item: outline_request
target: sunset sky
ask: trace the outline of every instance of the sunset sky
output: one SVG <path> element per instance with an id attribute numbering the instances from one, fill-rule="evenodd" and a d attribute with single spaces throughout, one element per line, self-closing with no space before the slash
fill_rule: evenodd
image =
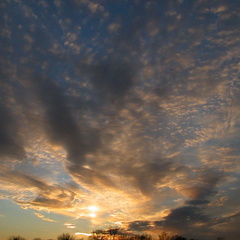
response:
<path id="1" fill-rule="evenodd" d="M 129 232 L 157 234 L 163 231 L 201 240 L 209 240 L 223 237 L 227 240 L 240 240 L 240 50 L 240 0 L 35 0 L 0 0 L 0 239 L 5 240 L 12 235 L 20 235 L 30 240 L 35 237 L 56 239 L 59 234 L 66 232 L 72 234 L 89 233 L 93 230 L 117 226 Z"/>

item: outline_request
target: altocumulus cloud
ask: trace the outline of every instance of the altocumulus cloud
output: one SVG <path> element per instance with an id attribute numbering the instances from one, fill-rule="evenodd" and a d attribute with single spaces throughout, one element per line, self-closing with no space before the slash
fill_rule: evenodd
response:
<path id="1" fill-rule="evenodd" d="M 111 223 L 119 224 L 127 230 L 154 233 L 165 231 L 181 234 L 190 237 L 206 239 L 221 236 L 236 240 L 239 236 L 239 158 L 239 62 L 240 44 L 239 16 L 240 4 L 235 1 L 154 1 L 101 1 L 85 0 L 28 2 L 19 0 L 15 1 L 2 1 L 0 8 L 1 39 L 0 76 L 0 175 L 1 198 L 12 200 L 26 209 L 31 207 L 39 218 L 50 221 L 42 211 L 61 214 L 81 220 L 86 219 L 92 224 L 101 228 Z M 95 206 L 98 211 L 92 212 L 88 206 Z M 72 224 L 65 226 L 76 227 Z"/>

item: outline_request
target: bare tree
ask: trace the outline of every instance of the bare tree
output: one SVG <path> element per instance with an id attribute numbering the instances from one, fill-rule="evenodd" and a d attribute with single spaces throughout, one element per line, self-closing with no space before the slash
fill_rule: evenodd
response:
<path id="1" fill-rule="evenodd" d="M 10 240 L 24 240 L 26 239 L 20 236 L 11 236 L 7 239 Z"/>
<path id="2" fill-rule="evenodd" d="M 100 229 L 96 229 L 98 230 L 94 230 L 92 233 L 92 237 L 91 235 L 90 239 L 97 240 L 102 240 L 106 239 L 106 236 L 108 232 L 104 230 Z"/>
<path id="3" fill-rule="evenodd" d="M 120 229 L 121 228 L 115 227 L 110 227 L 108 228 L 110 229 L 106 230 L 110 236 L 110 240 L 112 238 L 114 240 L 116 235 L 117 235 Z"/>
<path id="4" fill-rule="evenodd" d="M 57 240 L 75 240 L 75 237 L 71 235 L 68 233 L 64 233 L 60 235 L 57 237 Z"/>
<path id="5" fill-rule="evenodd" d="M 135 238 L 137 240 L 152 240 L 152 239 L 151 235 L 143 234 L 141 235 L 136 235 Z"/>
<path id="6" fill-rule="evenodd" d="M 165 232 L 162 232 L 162 233 L 158 235 L 158 239 L 161 240 L 170 240 L 171 237 Z"/>
<path id="7" fill-rule="evenodd" d="M 177 235 L 175 235 L 171 237 L 170 240 L 187 240 L 185 237 Z"/>

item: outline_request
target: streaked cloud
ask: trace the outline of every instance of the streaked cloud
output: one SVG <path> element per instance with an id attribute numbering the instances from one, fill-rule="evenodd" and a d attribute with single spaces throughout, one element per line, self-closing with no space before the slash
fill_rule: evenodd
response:
<path id="1" fill-rule="evenodd" d="M 52 222 L 58 222 L 54 220 L 49 218 L 43 217 L 45 216 L 39 213 L 35 213 L 35 215 L 42 219 L 42 220 Z"/>
<path id="2" fill-rule="evenodd" d="M 67 223 L 66 223 L 63 225 L 70 229 L 75 229 L 76 228 L 75 224 Z"/>

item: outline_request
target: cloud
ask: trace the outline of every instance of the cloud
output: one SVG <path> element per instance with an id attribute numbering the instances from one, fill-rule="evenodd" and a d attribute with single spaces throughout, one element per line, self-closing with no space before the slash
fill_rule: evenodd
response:
<path id="1" fill-rule="evenodd" d="M 108 15 L 107 11 L 105 10 L 104 6 L 99 3 L 93 2 L 95 1 L 87 0 L 72 0 L 72 2 L 73 2 L 75 6 L 80 6 L 78 5 L 86 6 L 92 14 L 101 13 L 102 13 L 104 17 L 107 17 Z"/>
<path id="2" fill-rule="evenodd" d="M 206 169 L 200 169 L 196 172 L 198 172 L 198 178 L 194 181 L 194 185 L 192 186 L 188 186 L 180 188 L 178 190 L 182 195 L 191 199 L 187 201 L 188 204 L 193 205 L 200 205 L 207 204 L 209 203 L 211 198 L 217 194 L 217 184 L 225 178 L 225 174 L 222 171 L 216 172 L 216 170 Z"/>
<path id="3" fill-rule="evenodd" d="M 42 220 L 50 222 L 58 222 L 49 218 L 47 218 L 43 215 L 39 213 L 35 213 L 35 215 L 42 219 Z"/>
<path id="4" fill-rule="evenodd" d="M 71 111 L 63 94 L 60 88 L 51 80 L 47 78 L 41 77 L 36 79 L 36 84 L 37 92 L 44 107 L 45 112 L 46 124 L 46 133 L 50 141 L 55 145 L 59 145 L 63 147 L 67 151 L 68 155 L 68 160 L 79 165 L 84 164 L 85 160 L 85 154 L 94 151 L 98 147 L 99 143 L 98 136 L 97 132 L 92 132 L 93 135 L 88 134 L 89 132 L 84 135 L 83 134 L 80 127 L 75 120 L 72 115 Z"/>
<path id="5" fill-rule="evenodd" d="M 41 180 L 40 180 L 35 177 L 14 171 L 7 171 L 5 170 L 1 172 L 1 181 L 5 184 L 2 184 L 2 188 L 5 188 L 5 190 L 10 192 L 14 190 L 16 192 L 12 194 L 13 199 L 18 203 L 22 205 L 26 205 L 34 208 L 43 209 L 52 209 L 71 208 L 75 197 L 75 193 L 70 190 L 64 188 L 60 186 L 50 185 Z"/>
<path id="6" fill-rule="evenodd" d="M 181 170 L 176 166 L 174 167 L 172 162 L 161 159 L 156 159 L 151 163 L 145 163 L 138 167 L 138 166 L 135 167 L 127 166 L 123 168 L 122 167 L 121 174 L 129 179 L 129 183 L 133 185 L 133 187 L 140 191 L 144 195 L 148 196 L 154 193 L 158 187 L 159 186 L 164 185 L 166 182 L 171 181 L 170 178 L 174 179 L 175 175 Z"/>
<path id="7" fill-rule="evenodd" d="M 100 94 L 101 98 L 106 100 L 115 102 L 119 104 L 123 98 L 127 95 L 133 86 L 134 82 L 135 72 L 133 64 L 130 63 L 121 59 L 109 57 L 109 59 L 105 60 L 99 60 L 101 61 L 96 60 L 93 64 L 87 64 L 83 62 L 85 61 L 79 63 L 79 74 L 85 73 L 89 76 L 94 86 L 96 91 Z"/>
<path id="8" fill-rule="evenodd" d="M 237 236 L 239 186 L 239 149 L 239 50 L 238 3 L 222 1 L 162 1 L 116 1 L 112 4 L 90 0 L 73 0 L 69 1 L 54 1 L 54 5 L 41 3 L 16 1 L 5 1 L 0 7 L 1 28 L 0 33 L 2 48 L 0 78 L 0 120 L 1 196 L 13 200 L 22 207 L 62 214 L 79 219 L 90 219 L 91 224 L 102 228 L 112 222 L 126 224 L 129 230 L 155 233 L 166 230 L 192 237 L 191 232 L 202 236 L 233 232 Z M 97 206 L 96 217 L 92 217 L 88 206 Z M 48 221 L 45 215 L 37 213 L 38 217 Z"/>
<path id="9" fill-rule="evenodd" d="M 19 200 L 16 202 L 22 205 L 26 205 L 37 209 L 64 209 L 71 208 L 71 202 L 65 202 L 61 201 L 58 199 L 54 199 L 43 196 L 39 196 L 34 199 L 26 202 L 24 201 Z"/>
<path id="10" fill-rule="evenodd" d="M 169 215 L 165 217 L 163 221 L 157 221 L 155 222 L 155 226 L 159 229 L 164 229 L 164 231 L 169 231 L 173 234 L 177 232 L 180 235 L 187 237 L 203 237 L 211 236 L 212 232 L 208 224 L 212 221 L 210 217 L 204 214 L 202 209 L 194 206 L 184 206 L 172 210 Z M 204 235 L 203 233 L 204 230 Z"/>
<path id="11" fill-rule="evenodd" d="M 171 229 L 171 228 L 176 229 L 176 228 L 179 230 L 184 228 L 185 227 L 191 228 L 192 227 L 197 224 L 205 224 L 210 220 L 207 216 L 203 214 L 201 209 L 197 207 L 193 206 L 184 206 L 175 209 L 171 211 L 171 213 L 166 217 L 162 223 L 163 225 L 164 223 L 164 227 Z M 161 220 L 160 222 L 157 224 L 161 224 Z"/>
<path id="12" fill-rule="evenodd" d="M 148 221 L 136 221 L 129 223 L 128 228 L 127 230 L 130 231 L 128 230 L 133 231 L 144 231 L 148 230 L 152 227 L 152 223 Z"/>
<path id="13" fill-rule="evenodd" d="M 85 184 L 91 187 L 91 186 L 95 186 L 99 185 L 102 187 L 113 188 L 114 190 L 115 186 L 113 182 L 112 182 L 110 178 L 108 178 L 105 174 L 101 172 L 101 170 L 96 171 L 85 167 L 79 167 L 75 165 L 70 165 L 68 168 L 69 171 L 76 180 L 76 181 L 83 185 Z"/>
<path id="14" fill-rule="evenodd" d="M 121 26 L 122 25 L 118 22 L 114 22 L 110 24 L 109 23 L 108 29 L 113 32 L 114 32 L 118 31 Z"/>
<path id="15" fill-rule="evenodd" d="M 75 234 L 76 236 L 80 235 L 87 236 L 91 236 L 93 234 L 88 233 L 76 232 Z"/>
<path id="16" fill-rule="evenodd" d="M 190 200 L 185 203 L 192 205 L 198 205 L 207 204 L 211 201 L 205 200 Z"/>
<path id="17" fill-rule="evenodd" d="M 2 162 L 6 160 L 14 161 L 23 161 L 26 156 L 23 142 L 19 133 L 21 125 L 18 123 L 17 118 L 19 117 L 13 109 L 14 108 L 13 103 L 14 103 L 13 96 L 11 90 L 15 73 L 14 68 L 11 63 L 5 60 L 0 59 L 0 89 L 1 87 L 0 94 L 1 94 L 0 98 L 1 102 L 0 107 L 0 154 Z"/>
<path id="18" fill-rule="evenodd" d="M 211 232 L 209 229 L 208 225 L 211 220 L 208 216 L 204 214 L 200 208 L 193 206 L 184 206 L 174 209 L 172 209 L 168 215 L 164 219 L 160 221 L 138 221 L 130 222 L 127 226 L 128 231 L 132 231 L 136 232 L 140 231 L 147 232 L 153 232 L 158 233 L 162 231 L 166 231 L 172 233 L 170 234 L 175 234 L 176 232 L 180 235 L 187 236 L 185 237 L 201 236 L 201 231 L 205 231 L 205 235 Z"/>
<path id="19" fill-rule="evenodd" d="M 184 195 L 186 195 L 186 196 L 196 200 L 197 199 L 201 198 L 205 198 L 206 196 L 210 196 L 214 194 L 215 193 L 216 193 L 213 189 L 207 186 L 206 187 L 204 186 L 195 186 L 191 187 L 183 188 L 183 189 L 179 191 Z"/>
<path id="20" fill-rule="evenodd" d="M 0 123 L 0 153 L 2 160 L 6 159 L 11 160 L 23 160 L 26 156 L 26 154 L 23 146 L 19 136 L 18 135 L 18 130 L 17 123 L 15 122 L 11 113 L 6 107 L 0 106 L 0 116 L 1 114 Z"/>
<path id="21" fill-rule="evenodd" d="M 76 228 L 75 224 L 68 223 L 64 223 L 64 227 L 65 226 L 70 229 L 72 229 Z"/>

